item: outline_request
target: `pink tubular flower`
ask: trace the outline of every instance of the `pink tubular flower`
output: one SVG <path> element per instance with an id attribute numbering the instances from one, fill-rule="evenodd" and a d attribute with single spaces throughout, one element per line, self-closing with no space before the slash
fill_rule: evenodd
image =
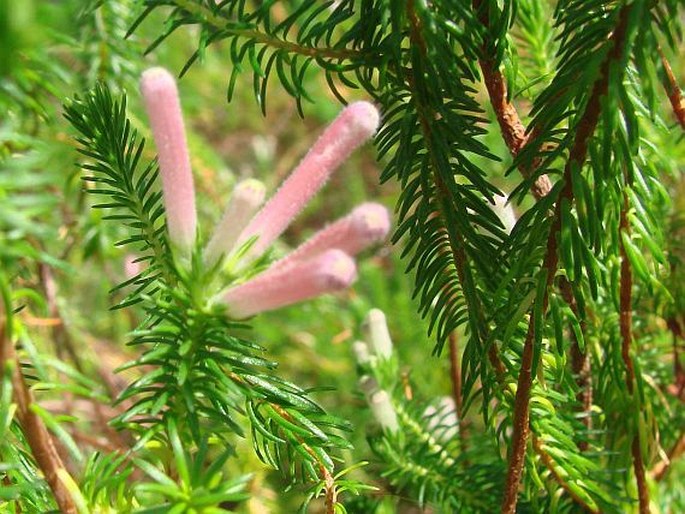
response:
<path id="1" fill-rule="evenodd" d="M 238 238 L 238 248 L 254 236 L 259 237 L 241 260 L 240 266 L 244 268 L 262 254 L 268 247 L 287 227 L 306 204 L 324 185 L 332 173 L 351 153 L 355 149 L 374 135 L 378 127 L 380 118 L 377 109 L 369 102 L 356 102 L 345 108 L 342 112 L 324 132 L 297 167 L 268 202 L 254 217 Z"/>
<path id="2" fill-rule="evenodd" d="M 262 182 L 254 179 L 248 179 L 237 184 L 229 201 L 221 220 L 217 225 L 213 235 L 206 247 L 204 252 L 205 264 L 214 265 L 222 255 L 228 255 L 234 247 L 240 233 L 263 202 L 265 194 L 265 188 Z"/>
<path id="3" fill-rule="evenodd" d="M 321 136 L 272 198 L 257 212 L 264 199 L 264 186 L 257 180 L 246 180 L 237 185 L 222 217 L 204 250 L 203 260 L 206 266 L 214 268 L 223 256 L 229 256 L 231 276 L 235 276 L 261 255 L 274 240 L 282 233 L 310 199 L 321 189 L 335 169 L 359 146 L 372 137 L 378 128 L 380 117 L 376 108 L 368 102 L 357 102 L 346 107 Z M 352 257 L 368 246 L 383 239 L 389 231 L 390 225 L 388 211 L 379 204 L 367 203 L 359 206 L 348 215 L 322 230 L 291 254 L 256 276 L 239 285 L 231 287 L 218 294 L 216 300 L 225 304 L 230 317 L 241 319 L 347 287 L 356 279 L 356 266 Z M 165 69 L 153 68 L 144 72 L 141 81 L 141 90 L 157 148 L 169 237 L 176 250 L 188 255 L 194 245 L 196 236 L 196 217 L 193 181 L 178 93 L 174 79 Z M 250 248 L 244 244 L 254 238 L 254 242 Z M 238 251 L 243 247 L 247 250 L 242 256 Z"/>
<path id="4" fill-rule="evenodd" d="M 318 232 L 311 238 L 281 260 L 273 264 L 274 267 L 280 267 L 297 260 L 302 260 L 310 258 L 330 248 L 338 248 L 349 255 L 354 256 L 371 245 L 381 241 L 386 237 L 390 229 L 390 220 L 388 210 L 382 205 L 375 203 L 365 203 L 358 206 L 348 215 L 336 221 Z"/>
<path id="5" fill-rule="evenodd" d="M 227 305 L 229 317 L 239 319 L 246 318 L 258 313 L 278 308 L 348 287 L 356 279 L 356 266 L 353 259 L 341 250 L 331 249 L 311 259 L 294 262 L 287 266 L 270 269 L 246 282 L 230 289 L 222 295 L 222 301 Z"/>
<path id="6" fill-rule="evenodd" d="M 186 141 L 184 126 L 176 84 L 170 73 L 162 68 L 151 68 L 144 72 L 141 79 L 140 87 L 150 122 L 155 143 L 157 147 L 167 224 L 170 240 L 184 252 L 190 251 L 196 236 L 196 217 L 194 188 L 189 156 Z"/>

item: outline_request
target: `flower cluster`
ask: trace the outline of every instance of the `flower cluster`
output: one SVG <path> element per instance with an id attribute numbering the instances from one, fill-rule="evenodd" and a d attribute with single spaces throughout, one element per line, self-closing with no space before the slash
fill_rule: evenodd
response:
<path id="1" fill-rule="evenodd" d="M 324 132 L 271 199 L 264 206 L 265 188 L 260 182 L 252 179 L 241 182 L 235 188 L 224 213 L 203 251 L 203 258 L 206 266 L 213 266 L 225 259 L 231 260 L 235 273 L 247 270 L 286 229 L 307 203 L 325 184 L 330 176 L 351 153 L 375 134 L 379 124 L 379 113 L 371 103 L 357 102 L 347 106 Z M 229 316 L 240 319 L 350 286 L 356 277 L 356 265 L 353 257 L 365 248 L 385 238 L 390 230 L 389 214 L 386 208 L 376 203 L 365 203 L 319 232 L 287 256 L 275 262 L 267 269 L 241 284 L 235 285 L 220 293 L 217 299 L 227 306 Z M 197 232 L 194 187 L 179 98 L 174 78 L 163 68 L 151 68 L 144 73 L 141 80 L 141 90 L 157 148 L 168 233 L 174 250 L 182 256 L 188 256 L 194 246 Z"/>

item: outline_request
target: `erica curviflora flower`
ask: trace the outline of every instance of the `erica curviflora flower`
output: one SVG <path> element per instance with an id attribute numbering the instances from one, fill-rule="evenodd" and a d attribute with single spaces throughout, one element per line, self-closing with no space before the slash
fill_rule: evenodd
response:
<path id="1" fill-rule="evenodd" d="M 141 91 L 148 116 L 157 150 L 169 238 L 182 252 L 187 253 L 192 249 L 196 235 L 196 216 L 194 186 L 178 92 L 174 78 L 165 69 L 156 67 L 143 72 L 140 85 Z"/>
<path id="2" fill-rule="evenodd" d="M 225 257 L 231 263 L 231 272 L 235 275 L 248 270 L 251 264 L 260 257 L 303 209 L 307 203 L 325 184 L 331 175 L 352 152 L 375 134 L 380 120 L 378 110 L 369 102 L 357 102 L 347 106 L 324 132 L 271 199 L 260 210 L 265 194 L 264 186 L 256 180 L 246 180 L 237 185 L 220 220 L 203 252 L 204 265 L 215 266 Z M 386 237 L 390 229 L 389 212 L 381 204 L 365 203 L 354 209 L 350 214 L 327 226 L 290 254 L 272 264 L 269 268 L 244 282 L 230 287 L 216 296 L 215 300 L 226 305 L 230 317 L 240 319 L 347 287 L 356 279 L 356 266 L 353 256 Z M 197 228 L 193 182 L 178 94 L 174 78 L 164 69 L 154 68 L 145 72 L 141 80 L 141 90 L 157 148 L 169 237 L 174 248 L 187 257 L 195 242 Z"/>

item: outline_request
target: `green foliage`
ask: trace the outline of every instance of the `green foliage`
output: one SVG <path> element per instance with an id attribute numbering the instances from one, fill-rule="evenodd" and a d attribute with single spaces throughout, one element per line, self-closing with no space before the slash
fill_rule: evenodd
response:
<path id="1" fill-rule="evenodd" d="M 9 340 L 30 363 L 23 371 L 41 403 L 68 394 L 93 406 L 117 395 L 106 416 L 123 438 L 123 447 L 82 449 L 74 437 L 101 424 L 36 408 L 77 469 L 74 496 L 91 512 L 254 512 L 276 491 L 281 512 L 322 506 L 328 512 L 396 512 L 409 503 L 444 512 L 513 512 L 630 512 L 645 508 L 645 489 L 662 512 L 683 510 L 682 458 L 683 394 L 682 344 L 685 328 L 683 273 L 682 130 L 674 124 L 665 61 L 682 83 L 683 0 L 474 0 L 470 2 L 370 0 L 315 1 L 109 0 L 0 6 L 0 106 L 7 115 L 0 123 L 0 270 Z M 383 192 L 396 207 L 395 258 L 380 257 L 362 268 L 360 283 L 344 300 L 325 299 L 260 318 L 255 329 L 227 318 L 213 296 L 238 278 L 222 269 L 206 269 L 198 252 L 180 259 L 167 239 L 156 163 L 141 134 L 133 90 L 145 54 L 175 67 L 190 108 L 191 145 L 202 149 L 193 161 L 200 193 L 215 198 L 257 159 L 232 156 L 251 146 L 225 132 L 253 133 L 262 113 L 279 149 L 291 145 L 298 156 L 301 119 L 282 130 L 290 110 L 328 118 L 331 99 L 372 98 L 384 117 L 374 145 L 383 168 L 379 178 L 368 165 L 350 195 L 361 201 L 365 188 Z M 0 395 L 0 508 L 41 512 L 57 508 L 14 411 L 7 360 Z M 348 348 L 366 311 L 377 305 L 387 311 L 396 356 L 357 367 L 389 392 L 400 429 L 362 431 L 370 416 L 356 393 Z M 88 348 L 95 336 L 109 339 L 108 348 L 128 342 L 127 364 L 117 363 L 126 384 L 111 391 L 96 350 Z M 37 318 L 56 319 L 88 357 L 69 365 L 54 330 L 34 327 Z M 449 387 L 461 401 L 457 421 L 425 412 Z M 143 271 L 126 280 L 108 264 L 121 256 L 114 247 L 131 252 Z M 70 171 L 74 158 L 66 132 L 75 131 L 87 195 L 82 195 Z M 504 193 L 519 216 L 511 232 L 497 213 L 496 199 Z M 218 106 L 217 95 L 246 111 L 244 120 Z M 97 314 L 110 285 L 116 312 Z M 53 293 L 45 270 L 56 272 L 60 293 Z M 211 202 L 201 202 L 201 218 L 216 214 Z M 224 158 L 233 166 L 223 175 L 213 169 Z M 65 109 L 69 130 L 56 112 L 67 97 Z M 326 199 L 310 218 L 332 209 Z M 313 395 L 333 385 L 339 395 Z M 546 176 L 550 191 L 535 189 Z M 284 489 L 303 483 L 291 497 Z"/>

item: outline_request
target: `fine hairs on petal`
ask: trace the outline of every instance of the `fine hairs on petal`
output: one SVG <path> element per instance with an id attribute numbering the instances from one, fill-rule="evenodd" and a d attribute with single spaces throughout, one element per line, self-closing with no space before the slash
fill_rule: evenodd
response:
<path id="1" fill-rule="evenodd" d="M 246 318 L 261 312 L 268 311 L 315 297 L 323 294 L 340 290 L 349 286 L 356 278 L 356 266 L 353 259 L 341 250 L 331 249 L 309 260 L 295 262 L 289 266 L 267 270 L 241 285 L 235 287 L 222 294 L 221 299 L 227 306 L 229 316 L 238 319 Z"/>
<path id="2" fill-rule="evenodd" d="M 194 242 L 196 234 L 196 216 L 194 187 L 181 109 L 175 80 L 169 72 L 162 68 L 150 68 L 141 75 L 140 88 L 150 123 L 155 144 L 157 148 L 168 232 L 171 242 L 184 252 L 189 252 Z"/>
<path id="3" fill-rule="evenodd" d="M 276 238 L 281 235 L 297 214 L 301 212 L 307 203 L 324 185 L 330 176 L 349 156 L 354 150 L 374 135 L 380 122 L 380 117 L 376 108 L 368 102 L 357 102 L 347 106 L 324 132 L 297 167 L 284 182 L 281 187 L 259 212 L 255 216 L 241 234 L 236 246 L 239 247 L 256 235 L 258 239 L 242 259 L 239 267 L 244 268 L 261 255 Z"/>
<path id="4" fill-rule="evenodd" d="M 228 203 L 223 215 L 205 249 L 204 256 L 206 265 L 214 265 L 222 255 L 228 255 L 234 247 L 240 233 L 245 227 L 258 208 L 262 205 L 265 195 L 265 187 L 263 183 L 255 179 L 246 179 L 237 184 Z"/>
<path id="5" fill-rule="evenodd" d="M 329 225 L 317 233 L 287 256 L 272 265 L 276 267 L 284 266 L 293 261 L 308 259 L 330 248 L 340 249 L 349 255 L 354 256 L 368 247 L 385 239 L 390 230 L 390 218 L 387 208 L 377 203 L 365 203 L 356 207 L 351 213 Z"/>

